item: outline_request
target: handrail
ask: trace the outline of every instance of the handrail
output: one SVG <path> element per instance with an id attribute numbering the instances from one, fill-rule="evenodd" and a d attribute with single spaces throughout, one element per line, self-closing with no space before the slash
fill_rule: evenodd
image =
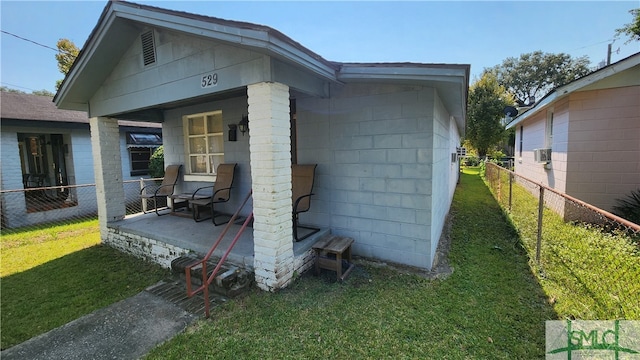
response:
<path id="1" fill-rule="evenodd" d="M 209 308 L 209 285 L 212 283 L 225 260 L 226 260 L 232 249 L 250 222 L 253 218 L 253 210 L 247 217 L 237 234 L 236 234 L 229 247 L 219 261 L 213 271 L 211 275 L 207 277 L 207 262 L 226 234 L 239 215 L 240 212 L 244 207 L 252 195 L 252 189 L 247 195 L 243 202 L 239 207 L 231 218 L 218 238 L 204 257 L 204 258 L 188 265 L 185 267 L 185 271 L 188 297 L 191 297 L 201 291 L 203 290 L 205 307 L 205 315 L 207 319 L 210 315 Z M 202 264 L 202 285 L 194 290 L 192 292 L 191 281 L 191 269 L 200 264 Z"/>

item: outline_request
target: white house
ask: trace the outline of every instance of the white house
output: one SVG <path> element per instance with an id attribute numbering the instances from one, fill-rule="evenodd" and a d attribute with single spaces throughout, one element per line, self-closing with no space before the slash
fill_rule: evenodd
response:
<path id="1" fill-rule="evenodd" d="M 610 211 L 617 198 L 621 198 L 640 187 L 640 53 L 637 53 L 554 90 L 521 115 L 515 118 L 506 128 L 515 128 L 516 137 L 515 172 L 536 181 L 605 210 Z M 539 153 L 550 153 L 550 159 L 543 158 L 536 161 L 535 151 Z"/>
<path id="2" fill-rule="evenodd" d="M 179 191 L 187 191 L 215 180 L 215 165 L 224 162 L 238 163 L 234 200 L 226 204 L 231 212 L 249 189 L 253 189 L 254 270 L 259 287 L 270 290 L 286 286 L 293 277 L 291 163 L 317 163 L 316 182 L 311 210 L 304 214 L 304 221 L 354 239 L 354 254 L 430 269 L 457 181 L 458 165 L 454 155 L 465 127 L 469 65 L 406 63 L 340 63 L 328 61 L 276 30 L 265 26 L 221 19 L 126 2 L 109 2 L 54 100 L 58 108 L 89 111 L 96 168 L 102 236 L 108 240 L 110 223 L 124 218 L 119 147 L 110 145 L 117 131 L 117 118 L 127 117 L 162 123 L 166 165 L 183 164 L 184 172 Z M 237 133 L 236 142 L 227 133 L 248 114 L 249 133 Z"/>
<path id="3" fill-rule="evenodd" d="M 7 92 L 0 92 L 1 130 L 1 172 L 2 190 L 15 190 L 42 187 L 91 184 L 95 183 L 89 124 L 87 112 L 57 109 L 51 97 Z M 4 193 L 2 204 L 3 225 L 11 228 L 71 217 L 89 213 L 95 213 L 97 209 L 95 191 L 78 196 L 76 188 L 70 188 L 59 194 L 52 192 L 34 202 L 25 201 L 25 192 Z M 122 156 L 121 179 L 126 180 L 138 179 L 147 175 L 149 158 L 153 150 L 161 144 L 161 124 L 126 121 L 119 121 L 118 126 L 117 142 Z M 62 200 L 58 195 L 65 196 Z"/>

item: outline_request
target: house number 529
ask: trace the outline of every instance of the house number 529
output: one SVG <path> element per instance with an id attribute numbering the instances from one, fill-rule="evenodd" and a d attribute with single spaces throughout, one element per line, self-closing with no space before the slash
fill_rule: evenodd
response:
<path id="1" fill-rule="evenodd" d="M 218 74 L 216 73 L 212 73 L 204 75 L 203 75 L 201 79 L 201 88 L 205 88 L 209 87 L 216 86 L 218 81 Z"/>

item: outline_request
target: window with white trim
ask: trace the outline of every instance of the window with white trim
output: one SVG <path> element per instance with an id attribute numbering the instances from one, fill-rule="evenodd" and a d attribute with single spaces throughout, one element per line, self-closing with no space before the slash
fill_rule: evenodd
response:
<path id="1" fill-rule="evenodd" d="M 218 165 L 224 161 L 224 139 L 222 111 L 211 112 L 189 115 L 183 117 L 185 135 L 186 173 L 196 175 L 214 175 Z"/>
<path id="2" fill-rule="evenodd" d="M 553 109 L 551 109 L 547 111 L 547 116 L 545 130 L 545 148 L 552 148 L 553 140 L 553 124 L 554 116 Z"/>

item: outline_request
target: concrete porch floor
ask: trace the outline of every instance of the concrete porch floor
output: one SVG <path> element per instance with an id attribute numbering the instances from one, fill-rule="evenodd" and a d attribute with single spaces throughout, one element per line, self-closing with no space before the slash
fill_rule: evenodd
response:
<path id="1" fill-rule="evenodd" d="M 189 217 L 170 215 L 158 216 L 154 213 L 129 215 L 122 220 L 108 223 L 109 228 L 117 229 L 121 232 L 137 235 L 152 239 L 203 255 L 208 252 L 225 228 L 226 224 L 216 226 L 209 220 L 196 223 L 193 219 Z M 253 270 L 254 258 L 253 228 L 247 227 L 229 255 L 227 262 L 245 267 Z M 293 242 L 294 258 L 303 257 L 319 239 L 330 233 L 329 229 L 323 229 L 317 233 L 299 242 Z M 222 256 L 241 227 L 241 223 L 231 225 L 223 240 L 214 252 L 213 256 L 218 258 Z M 304 234 L 305 229 L 300 229 L 300 234 Z"/>

